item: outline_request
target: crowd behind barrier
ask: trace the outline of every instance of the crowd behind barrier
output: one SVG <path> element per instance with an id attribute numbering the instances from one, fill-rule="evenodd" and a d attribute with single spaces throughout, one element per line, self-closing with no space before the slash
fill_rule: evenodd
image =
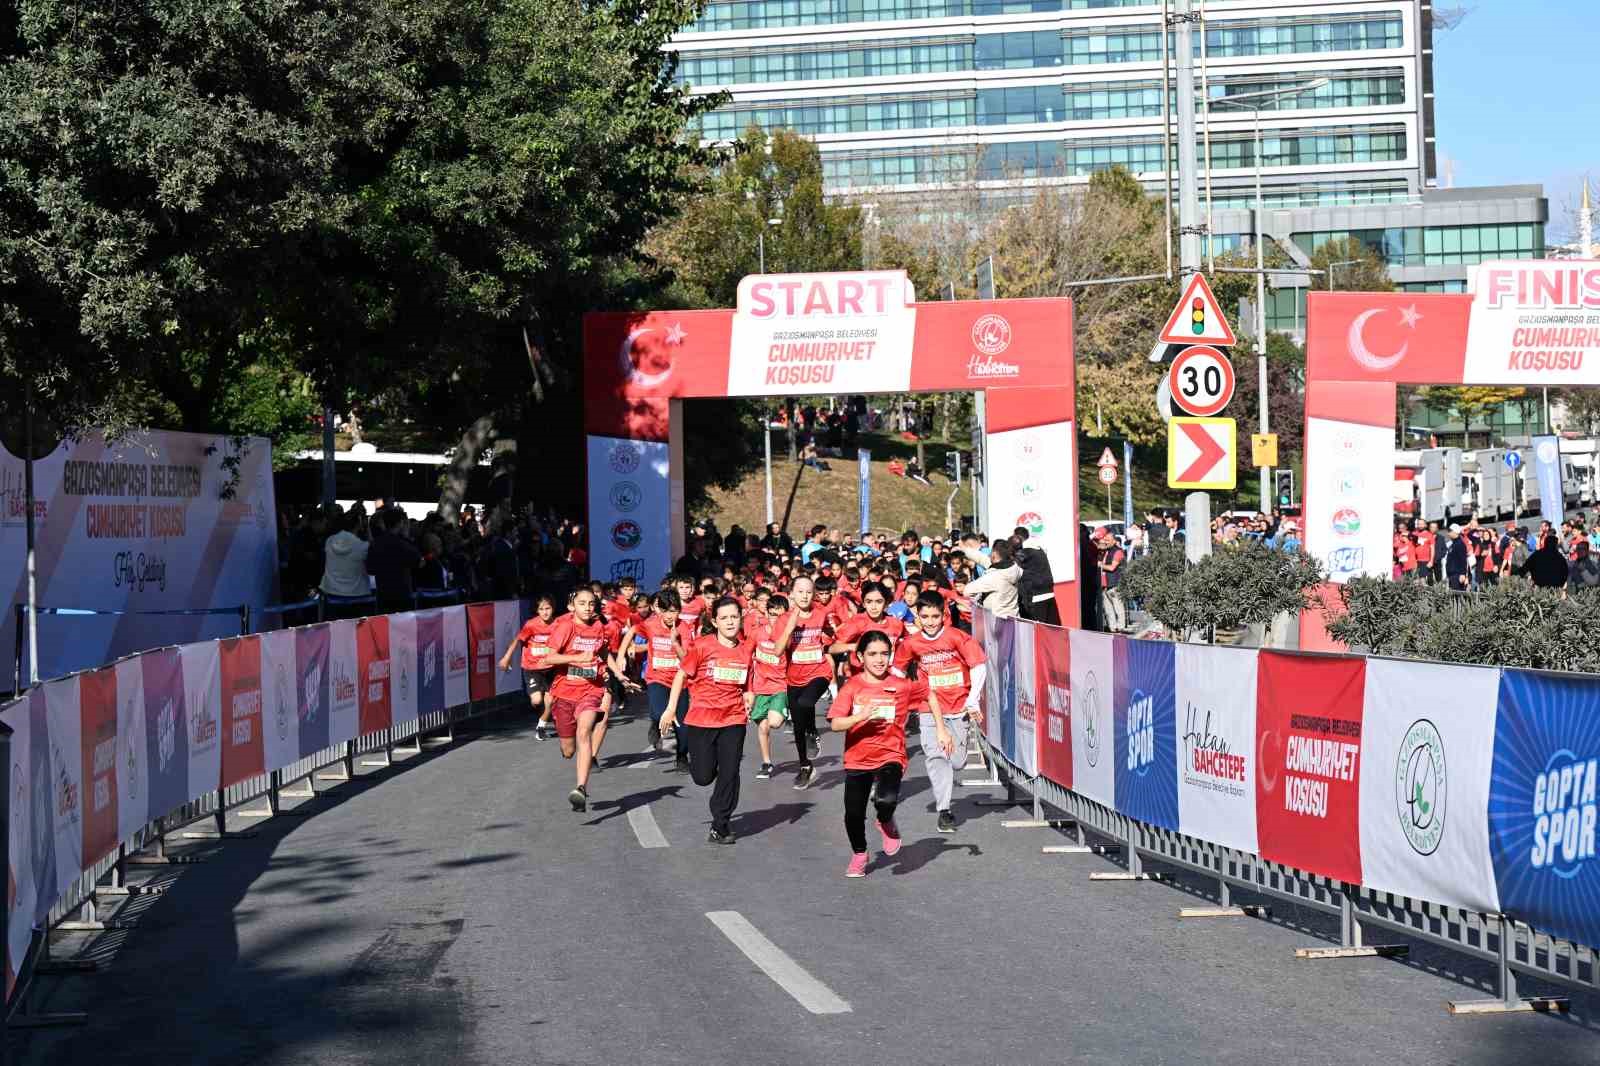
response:
<path id="1" fill-rule="evenodd" d="M 1345 655 L 1284 652 L 1141 640 L 993 616 L 980 609 L 976 626 L 990 661 L 1013 666 L 987 675 L 985 741 L 1028 790 L 1130 848 L 1130 868 L 1137 871 L 1140 853 L 1218 877 L 1225 901 L 1229 884 L 1286 896 L 1343 915 L 1346 935 L 1359 941 L 1358 919 L 1499 962 L 1506 999 L 1515 998 L 1514 970 L 1594 990 L 1600 987 L 1593 944 L 1600 944 L 1600 867 L 1596 847 L 1600 752 L 1600 677 Z"/>
<path id="2" fill-rule="evenodd" d="M 349 777 L 355 756 L 430 732 L 519 694 L 519 676 L 494 669 L 497 656 L 511 641 L 529 607 L 520 600 L 501 600 L 322 623 L 145 651 L 103 667 L 39 684 L 0 708 L 0 722 L 9 732 L 7 846 L 10 885 L 5 941 L 7 1006 L 14 1009 L 50 928 L 77 909 L 93 910 L 96 883 L 135 850 L 160 843 L 166 831 L 212 815 L 221 833 L 226 810 L 265 795 L 272 813 L 284 788 L 340 761 Z"/>

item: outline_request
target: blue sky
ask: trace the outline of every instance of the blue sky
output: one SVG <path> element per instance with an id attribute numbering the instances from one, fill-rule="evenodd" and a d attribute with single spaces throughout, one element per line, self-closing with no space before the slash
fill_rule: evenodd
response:
<path id="1" fill-rule="evenodd" d="M 1600 0 L 1462 0 L 1473 9 L 1464 22 L 1435 39 L 1436 112 L 1441 186 L 1444 182 L 1445 156 L 1453 161 L 1456 186 L 1540 182 L 1550 200 L 1550 238 L 1565 239 L 1584 172 L 1600 182 L 1600 109 L 1595 85 L 1600 69 Z"/>

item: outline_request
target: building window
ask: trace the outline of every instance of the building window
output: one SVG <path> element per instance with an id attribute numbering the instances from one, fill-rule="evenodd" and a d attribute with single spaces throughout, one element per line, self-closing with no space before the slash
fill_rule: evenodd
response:
<path id="1" fill-rule="evenodd" d="M 869 97 L 834 98 L 756 105 L 735 105 L 701 116 L 698 135 L 707 140 L 725 140 L 739 137 L 752 123 L 764 129 L 789 128 L 806 135 L 967 126 L 974 125 L 975 103 L 972 94 L 952 95 L 947 94 L 873 98 Z"/>
<path id="2" fill-rule="evenodd" d="M 1033 68 L 1060 66 L 1063 62 L 1062 37 L 1055 31 L 981 35 L 976 38 L 976 70 Z"/>
<path id="3" fill-rule="evenodd" d="M 976 105 L 977 121 L 979 125 L 994 125 L 1057 122 L 1063 120 L 1064 110 L 1063 96 L 1060 86 L 1015 87 L 978 90 Z"/>
<path id="4" fill-rule="evenodd" d="M 1400 48 L 1403 44 L 1402 17 L 1395 15 L 1375 18 L 1295 19 L 1259 20 L 1220 23 L 1206 29 L 1207 56 L 1214 58 L 1300 53 L 1355 51 Z"/>
<path id="5" fill-rule="evenodd" d="M 1162 52 L 1160 30 L 1098 31 L 1063 35 L 1067 65 L 1087 65 L 1129 63 L 1159 62 Z"/>
<path id="6" fill-rule="evenodd" d="M 1545 253 L 1543 225 L 1531 223 L 1453 227 L 1416 227 L 1320 232 L 1293 234 L 1291 240 L 1310 256 L 1331 241 L 1354 238 L 1368 246 L 1390 266 L 1440 266 L 1471 265 L 1492 259 L 1538 259 Z"/>
<path id="7" fill-rule="evenodd" d="M 681 53 L 676 79 L 682 85 L 725 85 L 960 71 L 973 69 L 972 45 L 966 41 L 932 40 L 870 46 L 805 50 L 781 49 Z"/>

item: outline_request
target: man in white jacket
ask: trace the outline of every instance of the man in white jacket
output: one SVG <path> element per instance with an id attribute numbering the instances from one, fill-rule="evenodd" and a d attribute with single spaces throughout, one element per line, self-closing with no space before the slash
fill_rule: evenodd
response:
<path id="1" fill-rule="evenodd" d="M 1019 616 L 1019 599 L 1018 584 L 1023 574 L 1022 567 L 1014 561 L 1011 543 L 1002 539 L 993 543 L 988 563 L 989 569 L 981 576 L 967 583 L 963 594 L 970 599 L 982 598 L 983 606 L 996 616 L 1014 618 Z M 969 553 L 967 558 L 972 558 L 977 553 Z"/>
<path id="2" fill-rule="evenodd" d="M 325 541 L 325 570 L 319 587 L 324 594 L 342 597 L 363 597 L 371 594 L 371 586 L 366 565 L 369 543 L 357 536 L 354 530 L 359 527 L 359 514 L 353 509 L 344 516 L 344 527 Z"/>

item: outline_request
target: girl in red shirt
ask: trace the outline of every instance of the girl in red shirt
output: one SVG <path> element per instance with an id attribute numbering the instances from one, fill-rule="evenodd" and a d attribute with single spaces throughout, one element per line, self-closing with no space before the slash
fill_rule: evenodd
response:
<path id="1" fill-rule="evenodd" d="M 794 579 L 790 599 L 798 614 L 797 622 L 789 641 L 787 677 L 789 711 L 794 725 L 794 735 L 800 764 L 794 789 L 803 790 L 809 787 L 814 777 L 813 759 L 820 751 L 815 712 L 817 704 L 830 687 L 833 675 L 833 664 L 828 652 L 833 632 L 833 625 L 826 607 L 815 602 L 815 587 L 811 578 L 803 576 Z"/>
<path id="2" fill-rule="evenodd" d="M 861 637 L 856 650 L 864 669 L 841 687 L 828 714 L 832 731 L 844 733 L 845 801 L 845 825 L 852 852 L 845 876 L 852 878 L 866 876 L 868 861 L 865 820 L 868 797 L 876 785 L 875 808 L 885 856 L 892 857 L 901 849 L 902 840 L 894 819 L 901 780 L 907 765 L 906 728 L 911 712 L 928 705 L 927 683 L 890 674 L 893 647 L 888 634 L 874 630 Z"/>
<path id="3" fill-rule="evenodd" d="M 674 678 L 661 728 L 675 727 L 679 702 L 686 687 L 692 696 L 682 733 L 688 750 L 691 778 L 699 786 L 714 785 L 709 802 L 712 824 L 707 842 L 714 844 L 732 844 L 731 817 L 739 799 L 739 778 L 749 705 L 754 701 L 749 690 L 754 645 L 740 639 L 742 612 L 736 599 L 724 596 L 717 599 L 709 609 L 715 633 L 698 639 L 686 651 Z"/>
<path id="4" fill-rule="evenodd" d="M 891 648 L 905 635 L 905 626 L 902 621 L 886 614 L 887 604 L 887 592 L 881 585 L 868 585 L 862 595 L 863 613 L 854 615 L 838 628 L 830 651 L 835 654 L 848 653 L 845 669 L 845 676 L 860 673 L 862 666 L 856 648 L 861 638 L 868 632 L 882 632 L 891 639 Z"/>
<path id="5" fill-rule="evenodd" d="M 753 645 L 753 675 L 751 685 L 752 700 L 749 711 L 749 720 L 757 725 L 762 764 L 756 779 L 771 779 L 775 769 L 772 759 L 770 734 L 783 726 L 788 717 L 786 648 L 797 619 L 797 612 L 791 610 L 786 599 L 782 595 L 763 598 L 768 616 L 758 623 L 753 619 L 746 619 L 744 633 Z"/>
<path id="6" fill-rule="evenodd" d="M 500 659 L 499 666 L 502 671 L 510 671 L 513 654 L 518 645 L 522 646 L 520 663 L 525 687 L 532 707 L 541 713 L 536 725 L 536 736 L 541 740 L 547 740 L 555 734 L 547 731 L 551 713 L 547 696 L 550 686 L 551 668 L 544 663 L 555 616 L 554 600 L 547 595 L 538 597 L 535 616 L 526 621 Z"/>

